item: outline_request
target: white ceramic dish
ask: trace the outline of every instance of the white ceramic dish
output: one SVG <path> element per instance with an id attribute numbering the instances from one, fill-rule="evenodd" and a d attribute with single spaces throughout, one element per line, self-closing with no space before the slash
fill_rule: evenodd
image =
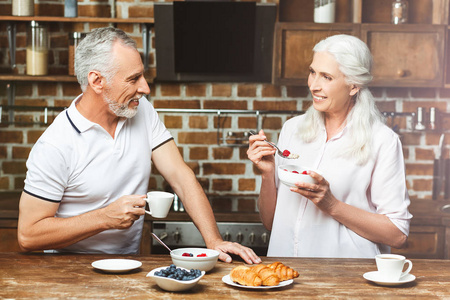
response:
<path id="1" fill-rule="evenodd" d="M 414 281 L 416 277 L 412 274 L 408 274 L 404 276 L 397 281 L 388 281 L 383 279 L 380 275 L 378 271 L 371 271 L 373 272 L 368 272 L 363 275 L 365 279 L 380 285 L 389 286 L 395 286 L 400 285 Z"/>
<path id="2" fill-rule="evenodd" d="M 229 275 L 226 275 L 222 277 L 222 281 L 227 284 L 233 286 L 241 288 L 252 289 L 269 289 L 278 288 L 282 287 L 287 286 L 293 283 L 293 279 L 288 280 L 280 282 L 277 286 L 246 286 L 236 283 L 232 281 Z"/>
<path id="3" fill-rule="evenodd" d="M 95 261 L 90 265 L 96 269 L 111 273 L 118 273 L 127 272 L 138 268 L 142 266 L 142 263 L 139 261 L 128 259 L 105 259 L 101 260 Z"/>
<path id="4" fill-rule="evenodd" d="M 155 272 L 168 268 L 168 266 L 164 267 L 161 267 L 154 269 L 147 274 L 146 277 L 148 277 L 152 278 L 161 289 L 168 291 L 176 292 L 189 290 L 195 286 L 205 274 L 205 271 L 202 271 L 200 276 L 195 279 L 187 281 L 183 281 L 164 277 L 154 275 Z M 186 268 L 181 268 L 184 269 Z"/>
<path id="5" fill-rule="evenodd" d="M 219 256 L 219 252 L 215 250 L 204 248 L 178 248 L 180 249 L 175 249 L 170 252 L 173 264 L 174 264 L 178 267 L 182 267 L 188 269 L 198 269 L 206 272 L 212 270 L 215 266 L 217 262 Z M 193 257 L 182 256 L 183 253 L 192 253 Z M 197 255 L 205 253 L 207 257 L 197 257 Z"/>
<path id="6" fill-rule="evenodd" d="M 286 185 L 290 187 L 295 187 L 295 183 L 298 182 L 316 183 L 318 182 L 309 175 L 305 174 L 300 174 L 304 171 L 312 170 L 318 173 L 320 173 L 316 170 L 314 170 L 310 168 L 300 166 L 292 165 L 280 165 L 278 168 L 278 176 L 281 182 Z M 297 171 L 299 173 L 293 173 L 293 171 Z"/>

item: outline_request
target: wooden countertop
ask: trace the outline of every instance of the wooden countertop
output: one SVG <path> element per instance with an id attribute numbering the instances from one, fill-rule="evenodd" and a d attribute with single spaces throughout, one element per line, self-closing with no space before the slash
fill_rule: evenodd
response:
<path id="1" fill-rule="evenodd" d="M 240 260 L 230 264 L 219 262 L 214 269 L 206 274 L 195 288 L 186 292 L 173 293 L 161 290 L 146 274 L 156 267 L 167 266 L 171 263 L 169 255 L 130 256 L 108 255 L 71 255 L 0 253 L 0 277 L 1 283 L 0 298 L 29 299 L 48 298 L 59 299 L 200 299 L 271 299 L 330 298 L 383 298 L 408 299 L 419 297 L 426 299 L 441 299 L 450 297 L 450 260 L 428 260 L 418 259 L 412 260 L 414 265 L 411 273 L 416 276 L 416 281 L 395 287 L 386 287 L 377 285 L 366 280 L 362 277 L 364 273 L 376 270 L 374 259 L 339 259 L 285 258 L 279 259 L 262 257 L 264 263 L 281 261 L 297 270 L 300 274 L 293 284 L 279 289 L 263 290 L 252 290 L 230 286 L 222 282 L 221 278 L 229 273 L 231 268 L 244 263 Z M 143 263 L 142 267 L 132 272 L 121 274 L 108 274 L 92 269 L 91 262 L 107 258 L 127 258 L 139 260 Z"/>

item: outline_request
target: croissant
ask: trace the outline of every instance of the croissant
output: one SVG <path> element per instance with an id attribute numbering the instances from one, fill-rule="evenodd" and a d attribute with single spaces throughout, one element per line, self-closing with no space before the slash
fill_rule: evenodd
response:
<path id="1" fill-rule="evenodd" d="M 230 277 L 233 281 L 246 286 L 260 286 L 262 285 L 262 281 L 258 274 L 256 273 L 248 267 L 244 266 L 238 266 L 231 270 Z"/>
<path id="2" fill-rule="evenodd" d="M 300 274 L 296 271 L 280 262 L 275 262 L 267 266 L 271 268 L 275 271 L 275 272 L 280 278 L 281 281 L 289 280 L 290 279 L 297 278 L 299 275 Z"/>
<path id="3" fill-rule="evenodd" d="M 251 268 L 254 272 L 258 274 L 262 281 L 262 285 L 267 286 L 275 286 L 279 284 L 280 282 L 280 277 L 276 274 L 272 268 L 267 267 L 267 265 L 261 264 L 260 264 Z"/>

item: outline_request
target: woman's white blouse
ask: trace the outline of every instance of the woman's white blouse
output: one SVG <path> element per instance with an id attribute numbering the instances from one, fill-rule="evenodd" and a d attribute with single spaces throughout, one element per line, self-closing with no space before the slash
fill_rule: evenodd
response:
<path id="1" fill-rule="evenodd" d="M 304 143 L 298 135 L 298 126 L 304 119 L 303 115 L 288 120 L 284 125 L 280 134 L 278 145 L 282 150 L 286 149 L 301 156 L 296 160 L 289 160 L 276 156 L 275 165 L 291 164 L 308 167 L 319 171 L 330 184 L 331 191 L 337 199 L 348 204 L 370 212 L 386 215 L 402 232 L 408 235 L 410 220 L 413 216 L 407 211 L 410 202 L 406 186 L 403 154 L 401 143 L 397 135 L 385 125 L 380 123 L 375 125 L 373 132 L 372 149 L 372 158 L 364 165 L 358 165 L 355 160 L 337 155 L 350 141 L 349 136 L 351 129 L 350 123 L 339 134 L 327 141 L 325 128 L 316 140 L 310 143 Z M 281 183 L 276 174 L 277 196 L 277 202 L 267 256 L 295 257 L 336 257 L 373 258 L 377 253 L 390 253 L 390 247 L 372 242 L 360 236 L 317 208 L 312 202 L 298 194 L 290 191 L 288 187 Z"/>

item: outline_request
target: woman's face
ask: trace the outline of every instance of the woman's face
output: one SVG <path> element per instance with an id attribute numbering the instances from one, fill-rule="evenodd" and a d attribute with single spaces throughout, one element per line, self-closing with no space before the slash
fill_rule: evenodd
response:
<path id="1" fill-rule="evenodd" d="M 316 52 L 314 55 L 313 60 L 310 66 L 310 71 L 308 79 L 308 85 L 312 95 L 314 108 L 319 111 L 326 113 L 327 117 L 338 116 L 346 116 L 353 106 L 352 96 L 356 94 L 359 88 L 347 84 L 344 74 L 339 70 L 339 66 L 333 56 L 327 52 Z"/>

